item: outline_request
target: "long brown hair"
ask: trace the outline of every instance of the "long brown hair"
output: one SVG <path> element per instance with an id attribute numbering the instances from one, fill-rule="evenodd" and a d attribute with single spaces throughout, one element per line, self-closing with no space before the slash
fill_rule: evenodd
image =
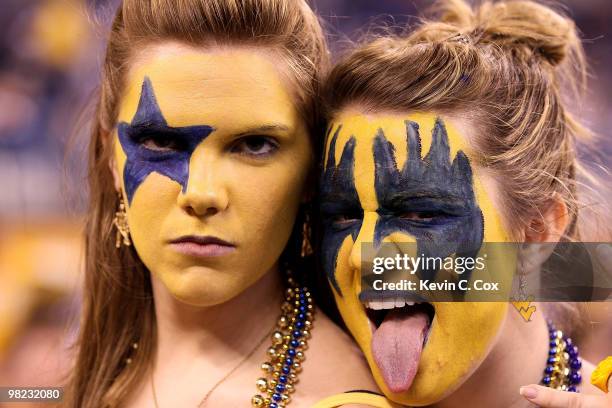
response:
<path id="1" fill-rule="evenodd" d="M 579 141 L 591 140 L 592 135 L 571 112 L 586 87 L 587 72 L 584 51 L 574 22 L 560 12 L 532 1 L 484 1 L 474 8 L 463 0 L 443 0 L 432 8 L 433 18 L 424 20 L 409 34 L 389 35 L 367 40 L 349 53 L 332 69 L 327 84 L 327 106 L 330 116 L 349 105 L 357 105 L 369 111 L 394 111 L 399 112 L 431 110 L 464 114 L 478 129 L 475 142 L 480 153 L 476 160 L 494 174 L 503 186 L 504 219 L 513 221 L 508 226 L 514 238 L 521 240 L 519 232 L 531 227 L 528 222 L 543 213 L 554 194 L 566 203 L 570 217 L 570 223 L 565 235 L 566 239 L 578 239 L 577 216 L 581 203 L 577 196 L 577 173 L 582 170 L 589 180 L 594 180 L 578 163 L 576 146 Z"/>
<path id="2" fill-rule="evenodd" d="M 156 346 L 156 324 L 150 274 L 131 247 L 116 248 L 112 221 L 118 205 L 118 199 L 109 165 L 112 155 L 111 133 L 115 127 L 127 69 L 134 51 L 148 44 L 171 40 L 203 49 L 212 44 L 243 44 L 271 48 L 279 52 L 288 67 L 296 97 L 296 106 L 314 138 L 319 132 L 318 101 L 320 78 L 328 60 L 327 48 L 319 21 L 305 0 L 124 0 L 118 10 L 112 25 L 104 62 L 99 98 L 94 118 L 89 148 L 88 180 L 89 188 L 89 206 L 87 214 L 84 290 L 79 334 L 76 346 L 76 360 L 65 391 L 63 406 L 78 408 L 116 406 L 122 403 L 147 372 Z M 137 351 L 131 346 L 138 341 Z"/>
<path id="3" fill-rule="evenodd" d="M 434 111 L 463 114 L 477 129 L 475 141 L 479 155 L 475 159 L 499 180 L 503 217 L 513 239 L 523 241 L 522 232 L 534 227 L 531 221 L 540 219 L 554 196 L 560 197 L 568 208 L 569 222 L 563 240 L 610 240 L 609 220 L 599 223 L 600 231 L 578 229 L 579 211 L 583 227 L 585 218 L 593 224 L 593 219 L 609 217 L 605 199 L 596 195 L 601 183 L 577 158 L 577 144 L 590 147 L 593 136 L 572 112 L 586 89 L 587 69 L 584 52 L 575 23 L 561 12 L 533 1 L 484 1 L 474 8 L 463 0 L 442 0 L 431 9 L 432 17 L 426 18 L 410 33 L 392 34 L 367 38 L 341 59 L 331 71 L 324 91 L 328 114 L 331 118 L 343 108 L 355 106 L 370 112 L 390 111 L 395 112 Z M 547 313 L 565 329 L 579 324 L 579 308 L 573 303 L 550 303 Z M 594 196 L 603 202 L 605 215 L 592 210 Z M 579 186 L 591 194 L 590 200 L 578 197 Z"/>

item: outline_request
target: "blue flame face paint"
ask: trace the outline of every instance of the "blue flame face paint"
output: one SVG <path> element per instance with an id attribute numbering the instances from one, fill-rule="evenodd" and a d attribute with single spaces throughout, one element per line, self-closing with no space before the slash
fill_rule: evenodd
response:
<path id="1" fill-rule="evenodd" d="M 321 212 L 326 215 L 323 220 L 325 233 L 321 244 L 324 268 L 328 278 L 338 293 L 341 293 L 335 278 L 335 266 L 338 249 L 348 234 L 355 240 L 361 226 L 361 220 L 363 213 L 355 187 L 354 178 L 354 162 L 355 139 L 351 137 L 344 146 L 339 163 L 336 166 L 335 157 L 336 143 L 338 135 L 342 128 L 341 124 L 336 130 L 332 138 L 324 171 L 320 181 L 321 193 Z M 338 226 L 333 222 L 333 215 L 350 214 L 355 221 Z"/>
<path id="2" fill-rule="evenodd" d="M 374 243 L 378 246 L 384 237 L 398 230 L 414 237 L 417 242 L 417 254 L 427 257 L 439 257 L 444 258 L 453 254 L 460 257 L 475 257 L 483 241 L 484 227 L 482 213 L 476 202 L 472 182 L 472 170 L 468 159 L 463 151 L 459 150 L 451 164 L 448 136 L 443 122 L 438 118 L 435 123 L 430 150 L 425 157 L 421 159 L 421 142 L 418 123 L 406 120 L 407 146 L 407 159 L 401 171 L 397 169 L 393 144 L 387 140 L 381 128 L 374 141 L 375 183 L 376 194 L 379 204 L 379 217 L 375 228 Z M 437 271 L 421 269 L 419 275 L 423 279 L 432 279 Z M 467 269 L 464 277 L 469 280 L 471 269 Z M 405 218 L 404 214 L 414 214 L 409 218 Z"/>
<path id="3" fill-rule="evenodd" d="M 464 133 L 459 133 L 451 121 L 442 121 L 436 113 L 362 113 L 353 107 L 340 111 L 331 125 L 332 132 L 326 143 L 326 161 L 321 179 L 321 204 L 323 235 L 322 261 L 340 314 L 368 361 L 374 378 L 384 394 L 402 405 L 424 406 L 436 403 L 461 384 L 484 359 L 491 348 L 508 309 L 506 302 L 432 302 L 435 315 L 433 321 L 422 309 L 400 309 L 381 314 L 382 321 L 369 318 L 365 310 L 387 308 L 405 300 L 399 293 L 385 292 L 369 297 L 368 289 L 362 287 L 361 262 L 363 244 L 397 243 L 415 243 L 419 257 L 475 256 L 483 242 L 508 242 L 509 238 L 492 200 L 496 185 L 490 177 L 469 162 L 474 152 Z M 435 278 L 437 270 L 421 270 L 417 272 L 420 279 Z M 477 131 L 465 121 L 461 130 Z M 466 270 L 461 276 L 467 280 L 470 272 Z"/>
<path id="4" fill-rule="evenodd" d="M 374 245 L 379 245 L 383 238 L 395 232 L 406 233 L 417 240 L 417 253 L 427 256 L 444 258 L 452 254 L 459 256 L 476 256 L 483 239 L 483 217 L 475 199 L 472 183 L 472 173 L 469 161 L 463 151 L 458 151 L 451 164 L 447 132 L 442 121 L 438 119 L 434 128 L 430 150 L 425 157 L 421 158 L 421 141 L 418 124 L 412 121 L 406 121 L 406 138 L 407 158 L 401 171 L 397 167 L 394 145 L 387 140 L 383 130 L 379 129 L 375 137 L 364 142 L 373 144 L 372 148 L 375 168 L 374 187 L 378 203 L 377 218 L 373 239 Z M 340 293 L 334 274 L 338 251 L 346 236 L 350 234 L 355 241 L 363 220 L 363 211 L 355 187 L 355 138 L 351 137 L 345 144 L 339 164 L 335 164 L 336 139 L 343 126 L 339 125 L 330 142 L 327 161 L 321 180 L 321 209 L 323 216 L 323 240 L 322 244 L 324 268 L 332 285 Z M 419 276 L 424 279 L 432 279 L 436 270 L 421 270 Z M 416 214 L 420 216 L 413 219 L 403 218 L 404 214 Z M 337 217 L 343 217 L 344 222 L 338 222 Z M 464 276 L 469 279 L 469 269 Z"/>
<path id="5" fill-rule="evenodd" d="M 130 204 L 137 188 L 151 172 L 155 172 L 167 176 L 181 185 L 183 193 L 187 187 L 189 172 L 189 160 L 197 145 L 213 132 L 213 127 L 206 125 L 179 127 L 168 126 L 157 102 L 150 78 L 145 77 L 142 88 L 137 110 L 130 124 L 124 122 L 118 123 L 118 138 L 127 157 L 123 175 L 127 198 Z M 143 146 L 142 142 L 151 137 L 166 137 L 178 148 L 166 151 L 153 150 Z"/>

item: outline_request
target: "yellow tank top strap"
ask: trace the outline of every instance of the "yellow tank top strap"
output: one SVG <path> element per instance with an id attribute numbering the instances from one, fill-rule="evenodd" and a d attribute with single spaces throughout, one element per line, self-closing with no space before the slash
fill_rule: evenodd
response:
<path id="1" fill-rule="evenodd" d="M 608 357 L 599 363 L 596 368 L 593 372 L 591 376 L 591 383 L 595 386 L 602 390 L 603 392 L 608 393 L 609 391 L 608 386 L 608 382 L 609 378 L 612 374 L 612 356 L 608 356 Z"/>
<path id="2" fill-rule="evenodd" d="M 359 404 L 376 408 L 400 408 L 400 406 L 392 402 L 383 396 L 366 392 L 346 392 L 346 393 L 334 395 L 326 398 L 320 401 L 310 408 L 334 408 L 349 404 Z"/>

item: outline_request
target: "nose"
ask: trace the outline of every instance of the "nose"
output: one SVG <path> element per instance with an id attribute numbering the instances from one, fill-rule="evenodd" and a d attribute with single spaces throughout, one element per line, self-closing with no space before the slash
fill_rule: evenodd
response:
<path id="1" fill-rule="evenodd" d="M 189 174 L 186 189 L 178 196 L 178 205 L 182 208 L 189 214 L 195 216 L 207 216 L 214 215 L 227 209 L 229 204 L 229 199 L 223 172 L 220 168 L 220 159 L 211 151 L 207 151 L 200 145 L 193 153 L 189 163 Z"/>
<path id="2" fill-rule="evenodd" d="M 362 261 L 369 261 L 371 260 L 362 259 L 362 247 L 364 243 L 372 244 L 374 241 L 374 237 L 375 229 L 378 218 L 378 214 L 373 211 L 364 212 L 364 216 L 360 230 L 349 255 L 349 263 L 351 268 L 359 270 L 361 269 Z"/>

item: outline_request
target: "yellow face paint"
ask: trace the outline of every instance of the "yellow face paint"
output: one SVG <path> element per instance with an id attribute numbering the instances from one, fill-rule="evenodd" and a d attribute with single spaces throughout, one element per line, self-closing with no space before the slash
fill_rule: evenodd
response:
<path id="1" fill-rule="evenodd" d="M 166 46 L 149 50 L 131 70 L 126 91 L 121 102 L 115 141 L 115 161 L 126 201 L 129 228 L 134 247 L 145 265 L 176 298 L 194 305 L 205 306 L 215 305 L 235 297 L 273 268 L 286 244 L 293 225 L 312 158 L 312 152 L 306 129 L 283 78 L 268 56 L 261 51 L 243 48 L 203 51 Z"/>
<path id="2" fill-rule="evenodd" d="M 361 292 L 361 249 L 365 243 L 393 242 L 398 244 L 433 239 L 477 239 L 481 242 L 508 242 L 509 238 L 491 199 L 484 187 L 478 169 L 469 170 L 470 147 L 465 139 L 445 117 L 437 124 L 438 115 L 431 113 L 416 113 L 407 115 L 379 114 L 367 115 L 347 110 L 340 113 L 331 124 L 326 146 L 325 170 L 321 182 L 321 202 L 324 226 L 323 255 L 325 268 L 333 288 L 335 299 L 344 321 L 365 354 L 377 383 L 389 398 L 401 404 L 422 406 L 435 403 L 459 387 L 481 363 L 494 343 L 507 310 L 507 303 L 433 302 L 435 314 L 415 369 L 416 374 L 406 386 L 398 385 L 392 375 L 386 375 L 394 369 L 381 367 L 376 356 L 380 344 L 401 345 L 403 338 L 380 342 L 373 341 L 377 328 L 368 317 L 359 296 Z M 437 210 L 428 208 L 447 201 L 447 208 L 459 207 L 464 212 L 447 222 L 436 222 Z M 453 168 L 452 177 L 436 178 L 430 174 L 446 161 L 447 168 Z M 394 181 L 391 175 L 403 169 L 414 172 L 409 180 Z M 395 227 L 406 222 L 419 225 L 412 230 Z M 420 135 L 420 142 L 416 136 L 412 145 L 408 142 L 410 131 Z M 454 238 L 445 237 L 446 231 L 454 231 Z M 445 125 L 444 139 L 439 138 Z M 452 229 L 446 228 L 447 223 L 454 225 Z M 397 370 L 404 366 L 398 362 Z M 465 186 L 455 185 L 465 181 Z"/>

